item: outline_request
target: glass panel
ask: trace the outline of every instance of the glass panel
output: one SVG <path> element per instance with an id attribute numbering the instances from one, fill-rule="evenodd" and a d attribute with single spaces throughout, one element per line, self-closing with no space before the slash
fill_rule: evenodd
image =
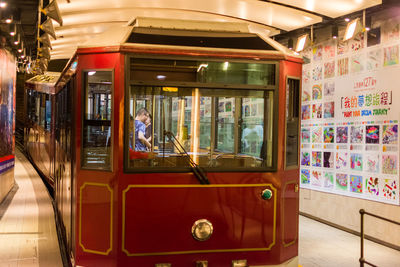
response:
<path id="1" fill-rule="evenodd" d="M 28 115 L 29 119 L 33 122 L 37 122 L 36 111 L 36 95 L 37 95 L 36 91 L 32 90 L 28 90 L 28 100 L 27 98 L 28 106 Z"/>
<path id="2" fill-rule="evenodd" d="M 217 123 L 216 146 L 216 151 L 227 153 L 234 153 L 235 141 L 234 143 L 235 133 L 235 98 L 230 98 L 220 97 L 217 101 L 218 109 L 216 123 Z"/>
<path id="3" fill-rule="evenodd" d="M 235 84 L 264 85 L 271 85 L 275 84 L 275 65 L 271 64 L 240 63 L 231 62 L 226 61 L 226 62 L 198 62 L 198 68 L 200 68 L 198 79 L 199 82 L 214 83 Z"/>
<path id="4" fill-rule="evenodd" d="M 41 95 L 40 93 L 36 93 L 35 100 L 35 122 L 38 123 L 40 122 L 40 112 L 41 108 L 40 101 Z"/>
<path id="5" fill-rule="evenodd" d="M 298 166 L 299 142 L 299 120 L 300 90 L 300 80 L 288 78 L 287 83 L 287 88 L 286 92 L 287 96 L 286 103 L 286 156 L 286 166 Z"/>
<path id="6" fill-rule="evenodd" d="M 45 129 L 48 131 L 50 131 L 51 123 L 51 101 L 49 99 L 49 95 L 46 95 L 45 110 Z"/>
<path id="7" fill-rule="evenodd" d="M 228 168 L 243 167 L 254 167 L 271 166 L 272 148 L 267 148 L 272 145 L 272 115 L 267 117 L 271 122 L 264 121 L 265 105 L 272 114 L 272 92 L 251 90 L 200 89 L 196 88 L 137 86 L 132 86 L 130 90 L 129 103 L 127 110 L 129 110 L 129 126 L 126 136 L 129 147 L 128 152 L 128 168 L 153 167 L 189 167 L 188 157 L 202 167 L 224 167 Z M 265 141 L 264 125 L 268 125 L 266 133 L 267 137 Z M 246 115 L 246 105 L 251 108 Z M 247 104 L 238 108 L 241 103 Z M 268 145 L 262 145 L 268 141 Z"/>
<path id="8" fill-rule="evenodd" d="M 211 139 L 210 130 L 212 126 L 212 115 L 211 117 L 212 98 L 210 97 L 200 97 L 200 115 L 199 113 L 200 119 L 200 148 L 210 150 Z"/>
<path id="9" fill-rule="evenodd" d="M 39 107 L 38 111 L 39 117 L 39 125 L 45 129 L 45 130 L 50 131 L 51 119 L 51 104 L 50 99 L 48 94 L 40 93 L 38 93 L 37 104 Z"/>
<path id="10" fill-rule="evenodd" d="M 85 95 L 83 120 L 83 140 L 82 163 L 82 167 L 93 169 L 111 170 L 111 122 L 112 114 L 111 110 L 112 106 L 112 71 L 90 71 L 88 72 L 84 72 L 85 86 Z"/>
<path id="11" fill-rule="evenodd" d="M 241 153 L 257 157 L 264 158 L 262 150 L 263 145 L 264 141 L 264 100 L 261 98 L 243 98 L 242 107 L 242 120 L 241 143 Z"/>
<path id="12" fill-rule="evenodd" d="M 262 86 L 275 85 L 275 64 L 248 63 L 230 62 L 195 61 L 181 60 L 161 60 L 133 58 L 131 62 L 131 79 L 138 81 L 156 81 L 161 82 L 176 81 L 185 82 L 208 83 L 213 83 L 245 85 L 255 85 Z"/>

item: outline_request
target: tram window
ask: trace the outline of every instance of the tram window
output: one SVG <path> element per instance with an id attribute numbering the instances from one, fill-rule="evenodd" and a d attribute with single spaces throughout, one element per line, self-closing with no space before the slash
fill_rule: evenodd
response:
<path id="1" fill-rule="evenodd" d="M 266 152 L 261 150 L 263 149 L 264 137 L 264 122 L 263 118 L 264 112 L 264 103 L 263 99 L 257 98 L 243 98 L 242 107 L 242 123 L 241 132 L 242 130 L 241 139 L 241 152 L 250 155 L 255 156 L 259 156 Z"/>
<path id="2" fill-rule="evenodd" d="M 217 98 L 217 106 L 218 110 L 216 120 L 217 127 L 216 128 L 217 132 L 216 137 L 216 151 L 227 153 L 234 153 L 235 148 L 235 144 L 234 140 L 235 136 L 235 98 L 219 97 L 221 98 Z"/>
<path id="3" fill-rule="evenodd" d="M 88 71 L 83 74 L 85 83 L 84 86 L 83 131 L 82 135 L 83 139 L 82 154 L 82 160 L 81 164 L 83 168 L 106 170 L 111 170 L 111 155 L 112 151 L 111 147 L 112 115 L 112 88 L 113 84 L 111 71 Z"/>
<path id="4" fill-rule="evenodd" d="M 27 98 L 28 104 L 28 118 L 33 122 L 37 122 L 36 111 L 36 98 L 37 92 L 33 90 L 28 90 L 28 100 Z"/>
<path id="5" fill-rule="evenodd" d="M 35 113 L 34 118 L 35 116 L 35 122 L 36 122 L 43 128 L 48 131 L 50 131 L 51 121 L 51 105 L 50 96 L 47 94 L 41 93 L 37 93 L 36 96 L 35 104 L 36 108 L 35 109 Z"/>
<path id="6" fill-rule="evenodd" d="M 40 106 L 41 95 L 40 93 L 36 93 L 35 98 L 35 122 L 38 123 L 40 122 L 40 114 L 41 104 Z"/>
<path id="7" fill-rule="evenodd" d="M 160 81 L 169 82 L 173 81 L 186 82 L 212 83 L 221 84 L 233 84 L 265 86 L 275 85 L 275 64 L 248 63 L 234 62 L 191 61 L 187 60 L 145 59 L 141 58 L 133 58 L 131 61 L 131 76 L 132 80 L 151 81 Z"/>
<path id="8" fill-rule="evenodd" d="M 215 83 L 234 84 L 265 85 L 271 85 L 275 84 L 275 66 L 272 64 L 263 64 L 245 63 L 229 62 L 199 62 L 199 67 L 204 66 L 199 73 L 199 82 Z"/>
<path id="9" fill-rule="evenodd" d="M 298 160 L 299 148 L 298 144 L 299 136 L 299 123 L 300 87 L 300 83 L 299 79 L 288 78 L 286 91 L 287 95 L 286 104 L 286 166 L 298 166 Z"/>
<path id="10" fill-rule="evenodd" d="M 129 104 L 127 108 L 127 120 L 126 141 L 128 161 L 128 169 L 151 167 L 171 167 L 180 168 L 189 166 L 187 157 L 191 157 L 197 164 L 203 167 L 218 168 L 222 169 L 264 167 L 271 167 L 272 157 L 272 92 L 259 90 L 207 89 L 175 87 L 141 86 L 131 86 L 129 94 Z M 147 142 L 142 139 L 143 134 L 147 138 Z M 148 115 L 152 115 L 151 124 Z M 266 150 L 268 143 L 271 148 Z M 264 115 L 271 112 L 270 116 Z M 151 134 L 146 136 L 146 132 Z"/>

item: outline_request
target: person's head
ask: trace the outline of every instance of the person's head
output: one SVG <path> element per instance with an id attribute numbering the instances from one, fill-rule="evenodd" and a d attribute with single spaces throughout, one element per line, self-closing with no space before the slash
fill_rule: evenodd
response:
<path id="1" fill-rule="evenodd" d="M 136 118 L 135 119 L 140 121 L 144 123 L 145 123 L 145 122 L 149 116 L 149 113 L 146 108 L 141 108 L 137 111 L 136 116 Z"/>
<path id="2" fill-rule="evenodd" d="M 145 122 L 146 126 L 150 125 L 152 120 L 152 117 L 149 113 Z"/>

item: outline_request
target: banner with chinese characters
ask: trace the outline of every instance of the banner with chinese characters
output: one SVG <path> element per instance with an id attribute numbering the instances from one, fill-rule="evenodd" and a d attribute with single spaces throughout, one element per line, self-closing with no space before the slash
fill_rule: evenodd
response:
<path id="1" fill-rule="evenodd" d="M 300 183 L 301 187 L 321 191 L 399 205 L 399 141 L 398 130 L 400 118 L 400 90 L 398 79 L 400 79 L 399 48 L 400 40 L 399 23 L 388 33 L 384 24 L 380 29 L 383 33 L 381 39 L 368 42 L 362 33 L 347 42 L 336 40 L 319 44 L 303 52 L 303 56 L 310 59 L 310 63 L 303 65 L 301 118 L 301 122 Z"/>
<path id="2" fill-rule="evenodd" d="M 15 140 L 14 141 L 15 123 L 15 103 L 16 67 L 14 56 L 5 49 L 0 49 L 0 179 L 3 179 L 4 174 L 9 176 L 10 170 L 14 168 Z M 0 200 L 1 202 L 1 195 Z"/>

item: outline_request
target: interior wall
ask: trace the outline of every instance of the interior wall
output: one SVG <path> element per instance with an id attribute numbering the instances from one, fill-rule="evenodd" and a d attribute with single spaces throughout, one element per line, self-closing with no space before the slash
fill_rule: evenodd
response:
<path id="1" fill-rule="evenodd" d="M 13 169 L 7 171 L 4 173 L 0 174 L 0 204 L 1 202 L 12 188 L 14 184 L 14 168 L 11 168 Z"/>
<path id="2" fill-rule="evenodd" d="M 397 204 L 390 204 L 338 194 L 308 189 L 303 186 L 300 190 L 300 212 L 313 218 L 352 232 L 360 232 L 360 215 L 359 210 L 363 209 L 368 212 L 376 214 L 398 222 L 400 222 L 400 206 Z M 364 223 L 365 234 L 373 239 L 380 241 L 387 245 L 400 250 L 400 226 L 389 223 L 366 215 Z M 372 17 L 372 28 L 380 26 L 382 35 L 382 28 L 387 23 L 400 22 L 400 18 L 396 12 L 390 11 L 384 11 Z M 331 26 L 316 32 L 316 44 L 329 40 L 331 31 Z M 343 35 L 344 27 L 342 25 L 339 29 L 341 39 Z M 371 75 L 375 75 L 374 71 L 370 71 Z M 397 173 L 397 181 L 399 181 L 399 173 Z M 397 151 L 398 158 L 400 158 L 400 153 Z M 399 99 L 395 99 L 395 104 L 398 100 Z"/>
<path id="3" fill-rule="evenodd" d="M 363 209 L 368 212 L 376 214 L 400 222 L 400 206 L 393 205 L 372 201 L 326 193 L 302 188 L 300 191 L 300 212 L 320 220 L 329 222 L 340 227 L 360 233 L 360 215 L 359 210 Z M 365 234 L 381 241 L 388 243 L 394 248 L 400 249 L 400 227 L 390 223 L 365 215 L 364 226 Z"/>
<path id="4" fill-rule="evenodd" d="M 14 141 L 15 121 L 15 101 L 16 79 L 16 67 L 15 58 L 11 53 L 4 49 L 0 49 L 0 125 L 0 203 L 14 185 L 15 139 Z"/>

